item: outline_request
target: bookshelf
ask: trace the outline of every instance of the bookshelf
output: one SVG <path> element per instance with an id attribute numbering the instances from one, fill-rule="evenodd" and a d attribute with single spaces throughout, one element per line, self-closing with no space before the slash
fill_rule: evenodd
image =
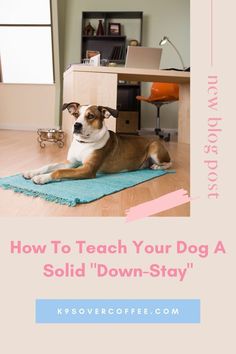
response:
<path id="1" fill-rule="evenodd" d="M 106 59 L 115 65 L 124 65 L 126 56 L 127 48 L 131 40 L 136 40 L 141 46 L 142 42 L 143 12 L 131 11 L 126 12 L 122 11 L 88 11 L 82 12 L 81 45 L 81 60 L 87 57 L 89 51 L 99 52 L 101 56 L 101 59 Z M 117 108 L 119 109 L 120 113 L 117 123 L 117 131 L 124 133 L 132 133 L 136 134 L 140 128 L 140 102 L 136 100 L 136 96 L 140 94 L 140 83 L 123 82 L 118 84 Z M 99 19 L 103 25 L 104 35 L 96 35 L 99 24 Z M 109 24 L 114 24 L 117 28 L 117 33 L 111 33 L 110 29 L 111 25 Z M 90 26 L 92 33 L 87 34 L 85 30 L 89 26 Z"/>

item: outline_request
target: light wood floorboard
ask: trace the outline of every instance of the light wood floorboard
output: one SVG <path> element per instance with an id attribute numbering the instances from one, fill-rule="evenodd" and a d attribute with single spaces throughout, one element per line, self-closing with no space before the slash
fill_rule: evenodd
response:
<path id="1" fill-rule="evenodd" d="M 139 185 L 105 197 L 99 200 L 86 204 L 82 204 L 75 207 L 69 207 L 45 201 L 39 198 L 28 197 L 12 191 L 0 189 L 0 216 L 27 216 L 31 217 L 38 216 L 44 217 L 81 216 L 125 216 L 125 210 L 131 207 L 158 197 L 172 191 L 183 188 L 190 192 L 190 179 L 189 172 L 190 168 L 189 153 L 189 145 L 173 142 L 165 143 L 174 161 L 173 167 L 176 171 L 176 174 L 171 174 L 149 181 L 143 183 Z M 36 140 L 38 135 L 34 132 L 29 132 L 0 130 L 0 177 L 15 174 L 27 170 L 36 168 L 49 163 L 63 161 L 66 157 L 67 151 L 67 147 L 60 149 L 54 144 L 48 143 L 45 149 L 41 149 Z M 158 214 L 158 216 L 190 216 L 190 203 L 183 205 Z"/>

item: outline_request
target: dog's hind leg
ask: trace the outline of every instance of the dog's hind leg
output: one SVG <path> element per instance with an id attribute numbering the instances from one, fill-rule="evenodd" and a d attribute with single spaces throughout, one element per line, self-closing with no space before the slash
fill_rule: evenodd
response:
<path id="1" fill-rule="evenodd" d="M 157 169 L 161 170 L 165 170 L 171 167 L 172 164 L 170 156 L 167 150 L 164 145 L 163 145 L 158 141 L 154 141 L 150 144 L 148 153 L 151 160 L 150 168 L 155 170 Z"/>

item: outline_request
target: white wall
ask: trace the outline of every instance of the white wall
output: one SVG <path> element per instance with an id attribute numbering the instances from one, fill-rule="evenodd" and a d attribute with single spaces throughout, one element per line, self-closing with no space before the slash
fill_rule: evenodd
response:
<path id="1" fill-rule="evenodd" d="M 158 46 L 160 39 L 165 35 L 169 36 L 181 53 L 186 66 L 190 66 L 190 0 L 137 0 L 133 1 L 121 0 L 117 1 L 103 0 L 96 1 L 92 0 L 81 1 L 77 0 L 66 0 L 65 38 L 64 49 L 64 56 L 65 68 L 71 63 L 80 62 L 81 39 L 81 11 L 143 11 L 144 15 L 143 32 L 143 46 Z M 162 127 L 177 128 L 177 105 L 175 103 L 162 108 Z M 170 67 L 180 67 L 179 59 L 173 49 L 167 44 L 163 50 L 163 54 L 161 64 L 161 68 Z M 144 103 L 142 106 L 142 127 L 151 127 L 155 126 L 155 121 L 156 111 L 154 107 Z M 149 95 L 149 88 L 145 83 L 141 94 Z"/>
<path id="2" fill-rule="evenodd" d="M 169 37 L 179 50 L 183 58 L 185 66 L 190 66 L 190 0 L 151 0 L 144 3 L 149 8 L 144 18 L 144 33 L 143 43 L 147 46 L 159 46 L 159 41 L 165 35 Z M 165 128 L 178 128 L 177 112 L 178 106 L 177 102 L 161 107 L 161 125 Z M 166 68 L 171 67 L 182 68 L 181 63 L 175 51 L 170 45 L 166 44 L 163 48 L 161 64 L 161 68 Z M 142 103 L 142 127 L 152 127 L 155 123 L 156 109 L 153 105 Z M 143 84 L 142 89 L 142 94 L 149 96 L 150 86 L 151 85 Z"/>

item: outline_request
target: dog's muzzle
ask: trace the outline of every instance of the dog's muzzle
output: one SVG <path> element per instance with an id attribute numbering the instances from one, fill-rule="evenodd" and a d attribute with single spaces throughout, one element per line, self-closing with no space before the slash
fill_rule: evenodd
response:
<path id="1" fill-rule="evenodd" d="M 80 133 L 82 129 L 83 125 L 81 123 L 77 122 L 74 124 L 74 133 Z"/>

